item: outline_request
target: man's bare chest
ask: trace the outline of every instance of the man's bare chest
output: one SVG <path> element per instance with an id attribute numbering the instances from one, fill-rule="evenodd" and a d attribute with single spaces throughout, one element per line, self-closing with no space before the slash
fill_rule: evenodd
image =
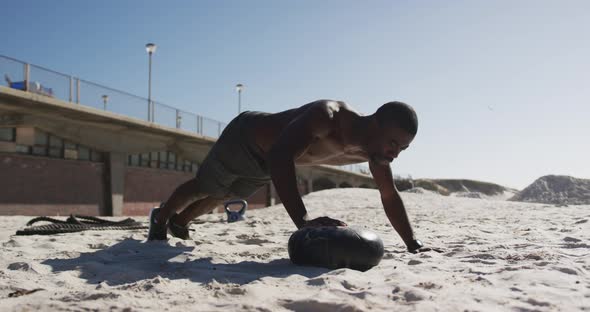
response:
<path id="1" fill-rule="evenodd" d="M 296 158 L 296 164 L 301 165 L 328 164 L 326 165 L 342 165 L 363 162 L 368 160 L 368 156 L 366 152 L 359 148 L 352 148 L 343 144 L 341 141 L 333 137 L 326 138 L 320 139 L 313 141 L 300 157 Z"/>

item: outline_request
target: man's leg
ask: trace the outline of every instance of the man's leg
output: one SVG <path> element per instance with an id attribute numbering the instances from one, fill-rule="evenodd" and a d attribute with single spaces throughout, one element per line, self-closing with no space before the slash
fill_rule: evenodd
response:
<path id="1" fill-rule="evenodd" d="M 176 214 L 171 217 L 168 223 L 168 229 L 169 233 L 178 238 L 185 239 L 190 239 L 189 227 L 188 226 L 191 221 L 195 218 L 201 215 L 210 211 L 223 201 L 221 200 L 215 199 L 212 197 L 208 196 L 197 201 L 191 204 L 179 214 Z"/>
<path id="2" fill-rule="evenodd" d="M 179 226 L 185 226 L 193 220 L 198 217 L 209 212 L 219 205 L 220 205 L 227 199 L 218 199 L 208 196 L 191 204 L 179 214 L 173 217 L 172 222 Z"/>
<path id="3" fill-rule="evenodd" d="M 189 181 L 179 186 L 161 208 L 156 218 L 157 222 L 161 224 L 166 224 L 169 219 L 178 211 L 190 205 L 197 203 L 202 199 L 206 198 L 208 195 L 203 193 L 199 190 L 197 178 L 194 178 Z"/>
<path id="4" fill-rule="evenodd" d="M 150 211 L 149 220 L 148 240 L 166 240 L 168 228 L 170 224 L 169 219 L 179 210 L 207 196 L 200 191 L 197 178 L 194 178 L 189 181 L 184 183 L 176 188 L 168 200 L 161 208 L 155 208 Z M 188 237 L 188 229 L 183 229 L 182 232 L 186 232 L 182 237 Z M 174 236 L 178 236 L 177 232 Z"/>

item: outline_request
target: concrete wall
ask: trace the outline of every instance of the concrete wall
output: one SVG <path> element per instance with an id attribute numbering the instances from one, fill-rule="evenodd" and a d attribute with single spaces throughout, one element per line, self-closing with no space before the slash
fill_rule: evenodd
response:
<path id="1" fill-rule="evenodd" d="M 0 154 L 0 215 L 67 215 L 71 214 L 92 215 L 100 215 L 105 213 L 104 194 L 104 165 L 100 163 L 59 159 L 11 154 Z"/>
<path id="2" fill-rule="evenodd" d="M 9 153 L 0 153 L 0 215 L 67 215 L 71 214 L 86 215 L 113 215 L 113 175 L 121 175 L 122 182 L 120 187 L 122 195 L 122 207 L 115 215 L 147 215 L 150 209 L 168 198 L 175 188 L 194 177 L 194 173 L 153 168 L 120 166 L 115 171 L 106 164 L 96 162 L 50 158 Z M 270 183 L 246 199 L 250 209 L 262 208 L 272 204 L 280 204 L 280 200 Z M 314 179 L 302 174 L 298 176 L 298 189 L 301 196 L 309 193 L 311 188 L 315 190 L 322 189 L 321 181 L 336 185 L 323 174 Z M 223 212 L 223 207 L 217 207 L 214 211 Z M 119 169 L 123 174 L 118 174 Z"/>
<path id="3" fill-rule="evenodd" d="M 270 184 L 260 189 L 255 193 L 246 199 L 247 200 L 249 209 L 263 208 L 268 206 L 270 201 Z"/>
<path id="4" fill-rule="evenodd" d="M 192 178 L 195 174 L 188 172 L 181 172 L 149 168 L 133 167 L 127 167 L 125 174 L 125 187 L 124 196 L 123 215 L 147 215 L 150 209 L 155 206 L 160 204 L 160 202 L 168 198 L 176 187 Z"/>
<path id="5" fill-rule="evenodd" d="M 105 165 L 101 163 L 59 159 L 42 157 L 0 153 L 0 215 L 44 215 L 48 216 L 73 214 L 98 216 L 108 214 L 106 183 Z M 151 208 L 168 198 L 175 188 L 193 177 L 195 173 L 136 167 L 127 167 L 124 174 L 125 182 L 123 201 L 123 215 L 139 215 L 146 216 Z M 268 206 L 270 186 L 265 186 L 248 198 L 249 208 L 254 209 Z M 222 212 L 222 207 L 218 207 L 215 211 Z"/>

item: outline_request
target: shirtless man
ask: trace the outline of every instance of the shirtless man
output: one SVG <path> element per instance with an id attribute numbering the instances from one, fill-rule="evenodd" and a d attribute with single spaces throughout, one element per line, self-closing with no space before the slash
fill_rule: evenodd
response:
<path id="1" fill-rule="evenodd" d="M 189 239 L 188 225 L 193 219 L 210 211 L 227 200 L 233 198 L 246 198 L 271 180 L 285 208 L 297 228 L 308 226 L 346 226 L 344 222 L 326 217 L 307 220 L 307 212 L 297 188 L 295 165 L 343 165 L 367 162 L 380 193 L 385 212 L 389 220 L 406 245 L 410 252 L 428 251 L 414 236 L 403 202 L 394 184 L 390 163 L 404 150 L 409 147 L 417 132 L 418 123 L 416 113 L 409 105 L 399 102 L 390 102 L 383 105 L 371 116 L 362 116 L 342 101 L 319 100 L 297 108 L 273 114 L 257 112 L 244 112 L 233 119 L 223 132 L 199 168 L 195 178 L 179 186 L 161 208 L 153 208 L 150 214 L 150 226 L 148 240 L 167 240 L 167 231 L 178 238 Z"/>

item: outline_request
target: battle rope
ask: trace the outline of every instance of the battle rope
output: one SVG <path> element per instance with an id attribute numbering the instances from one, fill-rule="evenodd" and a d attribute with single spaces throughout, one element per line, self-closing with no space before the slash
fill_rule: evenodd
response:
<path id="1" fill-rule="evenodd" d="M 25 228 L 16 232 L 16 235 L 49 235 L 53 234 L 78 232 L 88 230 L 125 230 L 146 229 L 149 227 L 130 218 L 119 221 L 111 221 L 89 216 L 79 216 L 71 215 L 68 219 L 64 221 L 47 217 L 38 217 L 34 218 L 27 223 Z M 51 222 L 51 224 L 33 226 L 33 224 L 42 221 Z"/>

